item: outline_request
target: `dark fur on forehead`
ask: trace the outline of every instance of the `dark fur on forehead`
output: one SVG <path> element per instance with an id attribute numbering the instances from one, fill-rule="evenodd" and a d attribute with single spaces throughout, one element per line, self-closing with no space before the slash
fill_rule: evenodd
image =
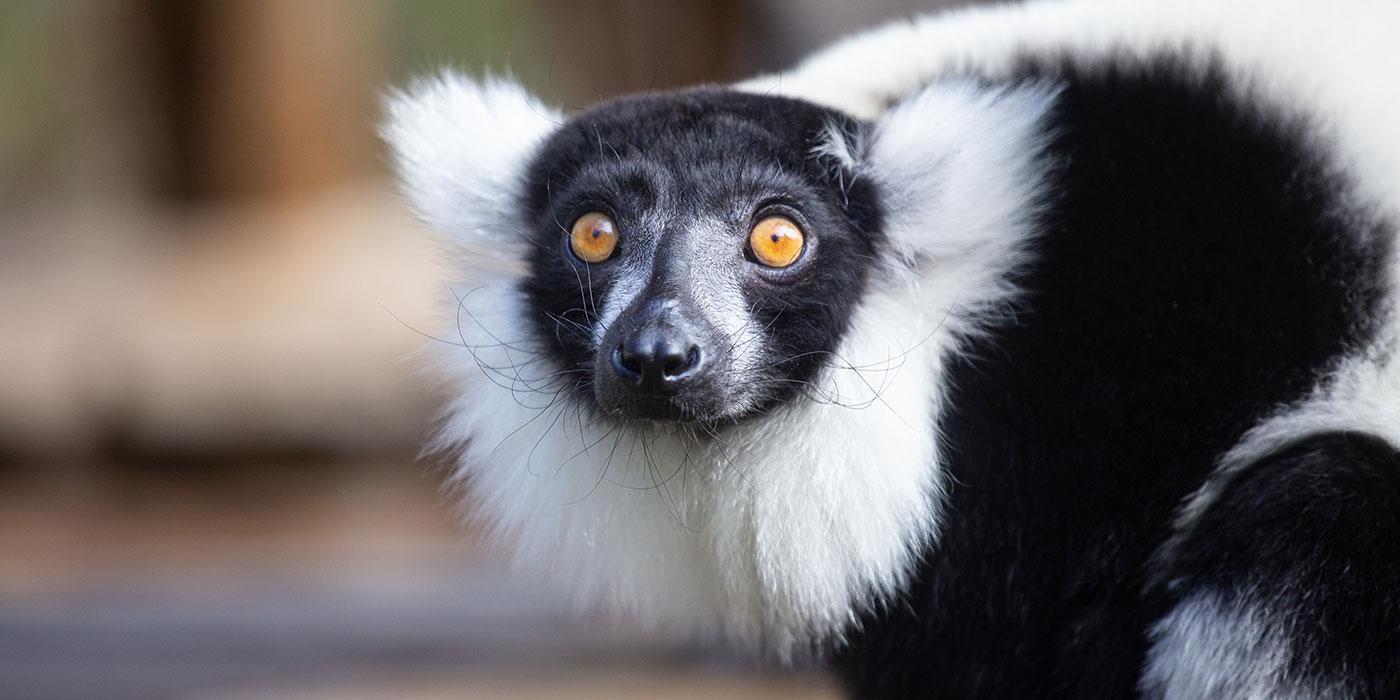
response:
<path id="1" fill-rule="evenodd" d="M 549 139 L 529 170 L 528 209 L 538 211 L 549 208 L 551 192 L 566 188 L 578 178 L 612 179 L 614 184 L 646 185 L 637 180 L 639 165 L 669 170 L 712 166 L 731 167 L 743 163 L 777 176 L 784 174 L 801 177 L 810 185 L 844 187 L 829 158 L 816 157 L 812 150 L 821 144 L 830 126 L 846 134 L 862 132 L 869 126 L 844 114 L 791 98 L 756 95 L 717 88 L 703 87 L 667 93 L 657 93 L 625 97 L 603 103 L 575 117 Z M 857 220 L 878 216 L 867 184 L 860 188 L 865 197 L 855 197 L 848 214 Z M 857 221 L 873 232 L 878 221 Z"/>
<path id="2" fill-rule="evenodd" d="M 594 339 L 586 332 L 613 290 L 612 265 L 654 256 L 657 265 L 682 251 L 668 246 L 689 221 L 720 221 L 730 234 L 705 242 L 701 262 L 741 288 L 747 308 L 733 310 L 748 315 L 763 334 L 767 356 L 761 376 L 731 377 L 754 385 L 762 400 L 753 402 L 749 413 L 793 397 L 833 355 L 885 243 L 875 181 L 857 175 L 822 149 L 834 130 L 856 143 L 869 126 L 840 113 L 797 100 L 707 88 L 623 98 L 600 105 L 571 119 L 544 144 L 529 170 L 523 205 L 533 237 L 531 271 L 524 284 L 541 338 L 555 341 L 562 366 L 578 371 L 580 394 L 589 394 Z M 763 214 L 776 212 L 791 216 L 807 231 L 809 260 L 782 271 L 764 270 L 745 255 L 748 230 Z M 616 219 L 621 234 L 614 260 L 586 266 L 568 253 L 568 231 L 576 217 L 596 209 Z"/>

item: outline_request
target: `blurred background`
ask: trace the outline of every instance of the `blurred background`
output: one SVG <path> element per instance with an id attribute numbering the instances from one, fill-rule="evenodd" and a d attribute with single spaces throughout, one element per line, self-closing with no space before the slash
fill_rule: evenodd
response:
<path id="1" fill-rule="evenodd" d="M 415 457 L 437 401 L 411 361 L 445 283 L 431 248 L 395 195 L 375 133 L 378 98 L 389 86 L 442 65 L 512 72 L 547 101 L 575 109 L 623 92 L 732 80 L 785 66 L 840 35 L 954 2 L 807 0 L 613 1 L 269 0 L 20 0 L 0 3 L 0 698 L 834 697 L 831 681 L 813 670 L 765 674 L 721 652 L 562 615 L 556 582 L 514 579 L 483 551 L 441 490 L 444 465 Z"/>

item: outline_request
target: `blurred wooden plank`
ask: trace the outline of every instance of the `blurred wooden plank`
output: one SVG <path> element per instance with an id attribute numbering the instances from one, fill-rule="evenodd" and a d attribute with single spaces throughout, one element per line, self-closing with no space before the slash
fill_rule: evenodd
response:
<path id="1" fill-rule="evenodd" d="M 260 197 L 283 203 L 314 194 L 338 183 L 370 176 L 378 171 L 377 142 L 374 133 L 378 94 L 384 81 L 383 58 L 378 33 L 383 5 L 365 0 L 245 0 L 241 2 L 149 0 L 146 4 L 158 31 L 153 40 L 165 60 L 162 98 L 170 114 L 184 192 L 195 199 Z"/>
<path id="2" fill-rule="evenodd" d="M 326 683 L 312 687 L 275 687 L 204 696 L 204 700 L 442 700 L 468 698 L 483 700 L 616 700 L 624 697 L 656 700 L 835 700 L 841 696 L 833 684 L 819 676 L 752 677 L 721 669 L 704 670 L 623 666 L 607 667 L 538 669 L 498 668 L 472 674 L 428 674 L 361 677 L 353 683 Z"/>
<path id="3" fill-rule="evenodd" d="M 541 16 L 547 19 L 553 39 L 549 47 L 540 47 L 551 55 L 546 98 L 564 103 L 567 107 L 580 108 L 619 94 L 733 80 L 742 74 L 735 45 L 745 34 L 744 5 L 736 0 L 697 2 L 630 0 L 537 0 Z"/>

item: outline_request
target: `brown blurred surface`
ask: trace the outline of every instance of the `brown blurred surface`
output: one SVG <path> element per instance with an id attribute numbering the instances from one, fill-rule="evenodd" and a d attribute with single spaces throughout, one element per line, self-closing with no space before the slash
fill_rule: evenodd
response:
<path id="1" fill-rule="evenodd" d="M 749 679 L 724 673 L 703 673 L 692 670 L 639 669 L 624 666 L 616 668 L 591 668 L 559 671 L 525 672 L 518 670 L 497 670 L 490 678 L 446 675 L 441 676 L 366 678 L 341 685 L 329 684 L 319 689 L 287 688 L 209 696 L 221 700 L 269 700 L 274 697 L 292 700 L 367 700 L 371 698 L 416 698 L 424 700 L 455 698 L 489 698 L 495 700 L 553 700 L 557 698 L 574 698 L 580 700 L 611 700 L 617 698 L 646 698 L 658 700 L 825 700 L 840 697 L 829 685 L 816 679 L 804 678 Z"/>
<path id="2" fill-rule="evenodd" d="M 818 675 L 767 676 L 714 650 L 563 614 L 560 588 L 507 575 L 475 542 L 440 496 L 440 473 L 418 462 L 265 462 L 228 464 L 196 473 L 177 462 L 137 469 L 72 464 L 61 470 L 8 472 L 0 480 L 0 671 L 0 698 L 354 698 L 739 697 L 762 698 L 831 697 L 830 685 Z"/>

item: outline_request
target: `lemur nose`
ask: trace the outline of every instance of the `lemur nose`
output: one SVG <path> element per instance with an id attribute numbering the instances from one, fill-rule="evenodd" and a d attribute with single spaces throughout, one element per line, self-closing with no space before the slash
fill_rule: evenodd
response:
<path id="1" fill-rule="evenodd" d="M 701 365 L 702 358 L 699 346 L 683 336 L 647 332 L 643 332 L 626 340 L 613 350 L 612 364 L 619 377 L 643 391 L 650 393 L 668 393 L 676 390 L 687 377 L 694 375 Z"/>

